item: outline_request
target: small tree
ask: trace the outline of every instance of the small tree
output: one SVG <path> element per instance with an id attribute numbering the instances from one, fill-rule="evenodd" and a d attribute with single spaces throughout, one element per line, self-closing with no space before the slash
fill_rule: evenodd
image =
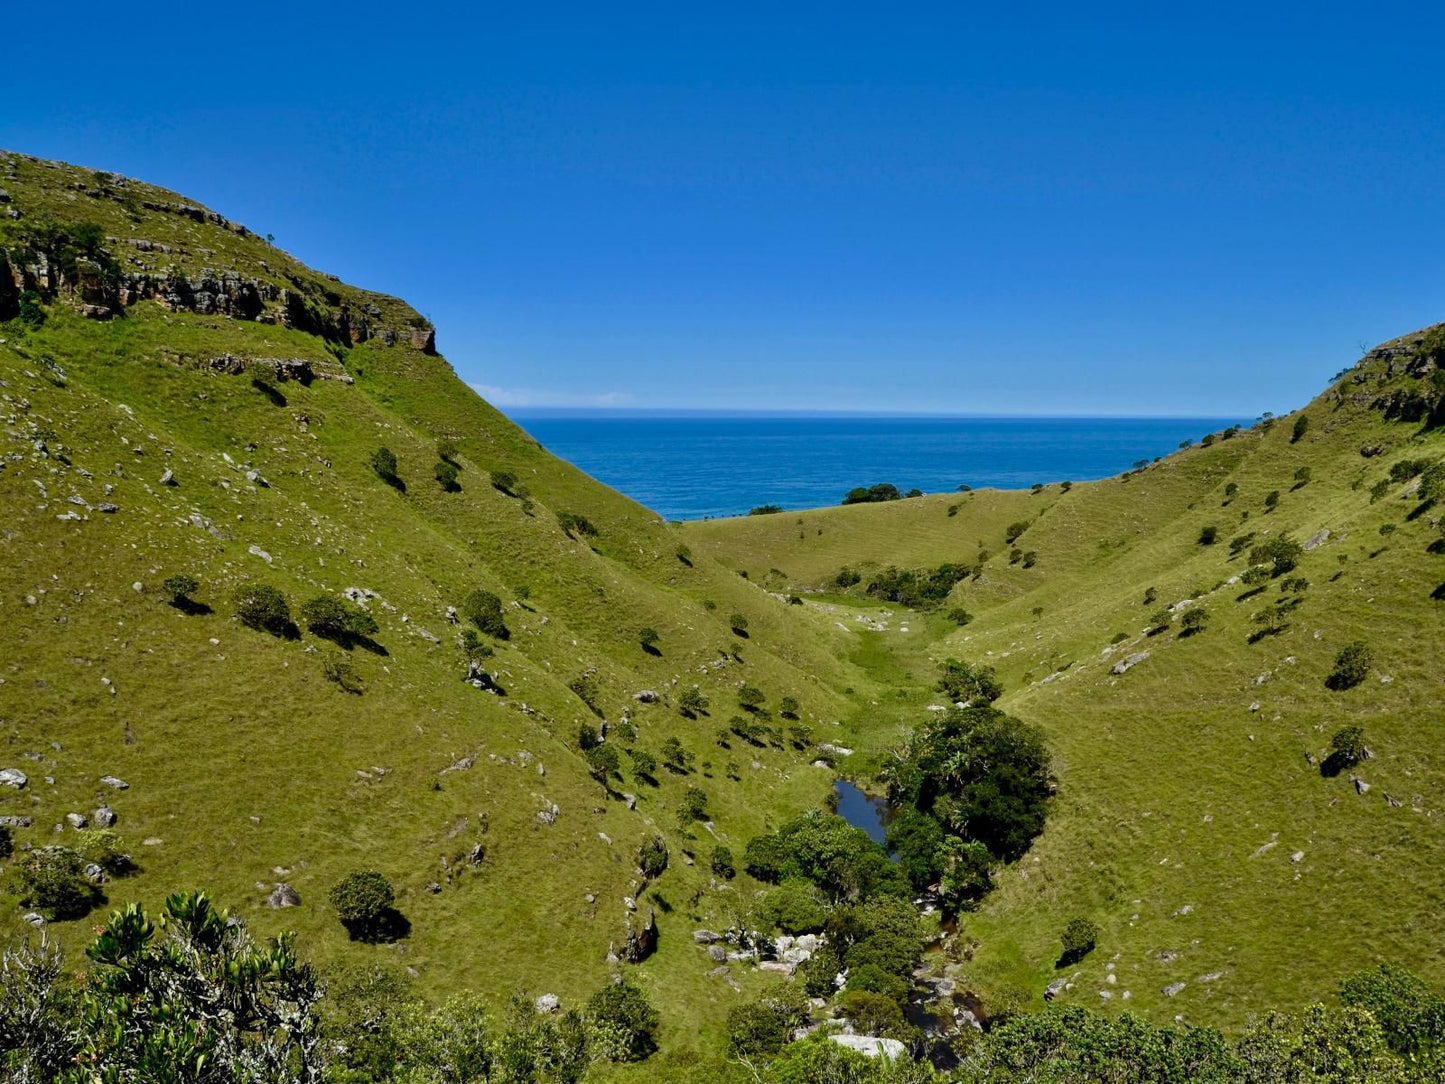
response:
<path id="1" fill-rule="evenodd" d="M 638 860 L 639 868 L 644 876 L 650 879 L 654 879 L 659 876 L 667 869 L 669 861 L 668 849 L 665 841 L 661 835 L 653 835 L 641 844 L 638 851 Z"/>
<path id="2" fill-rule="evenodd" d="M 1198 541 L 1200 545 L 1211 546 L 1215 544 L 1217 540 L 1217 526 L 1210 525 L 1202 528 Z"/>
<path id="3" fill-rule="evenodd" d="M 1190 636 L 1199 634 L 1205 630 L 1211 618 L 1209 611 L 1204 606 L 1193 606 L 1185 612 L 1181 621 L 1181 636 Z"/>
<path id="4" fill-rule="evenodd" d="M 391 914 L 395 903 L 394 890 L 385 876 L 378 871 L 368 870 L 350 874 L 331 888 L 328 899 L 354 940 L 374 940 Z"/>
<path id="5" fill-rule="evenodd" d="M 1158 596 L 1157 589 L 1151 585 L 1145 591 L 1143 597 L 1143 605 L 1151 605 L 1157 600 Z"/>
<path id="6" fill-rule="evenodd" d="M 687 717 L 691 718 L 705 712 L 709 705 L 709 700 L 696 685 L 684 690 L 678 697 L 678 705 L 680 713 Z"/>
<path id="7" fill-rule="evenodd" d="M 1061 936 L 1063 951 L 1058 966 L 1067 966 L 1081 959 L 1095 948 L 1098 936 L 1098 929 L 1092 921 L 1082 917 L 1075 917 L 1068 922 Z"/>
<path id="8" fill-rule="evenodd" d="M 1371 649 L 1362 641 L 1356 641 L 1347 645 L 1341 650 L 1336 659 L 1334 669 L 1326 680 L 1326 687 L 1336 691 L 1343 691 L 1354 687 L 1362 683 L 1368 675 L 1373 665 L 1373 657 Z"/>
<path id="9" fill-rule="evenodd" d="M 784 696 L 779 703 L 779 714 L 786 719 L 797 719 L 800 708 L 799 702 L 793 696 Z"/>
<path id="10" fill-rule="evenodd" d="M 596 537 L 599 533 L 598 529 L 584 516 L 576 513 L 568 512 L 560 512 L 557 517 L 559 524 L 569 537 Z"/>
<path id="11" fill-rule="evenodd" d="M 319 595 L 307 601 L 299 610 L 302 620 L 313 634 L 346 646 L 375 634 L 379 627 L 374 617 L 358 605 L 332 595 Z"/>
<path id="12" fill-rule="evenodd" d="M 1234 482 L 1229 482 L 1224 486 L 1225 503 L 1228 503 L 1238 493 L 1238 485 Z"/>
<path id="13" fill-rule="evenodd" d="M 645 650 L 656 651 L 656 646 L 660 641 L 661 638 L 659 632 L 654 628 L 649 626 L 641 629 L 639 633 L 639 641 L 641 645 Z"/>
<path id="14" fill-rule="evenodd" d="M 351 660 L 338 652 L 330 652 L 323 657 L 322 662 L 323 676 L 346 692 L 360 695 L 364 690 L 364 685 Z"/>
<path id="15" fill-rule="evenodd" d="M 199 581 L 193 576 L 181 572 L 170 576 L 162 584 L 163 588 L 171 598 L 171 605 L 180 608 L 185 608 L 193 604 L 191 596 L 200 586 Z"/>
<path id="16" fill-rule="evenodd" d="M 15 885 L 21 906 L 32 908 L 51 922 L 84 917 L 99 901 L 99 890 L 83 876 L 83 858 L 71 849 L 59 846 L 47 846 L 31 850 L 15 867 Z"/>
<path id="17" fill-rule="evenodd" d="M 1165 608 L 1156 611 L 1149 616 L 1147 633 L 1151 636 L 1157 635 L 1169 627 L 1171 623 L 1171 612 Z"/>
<path id="18" fill-rule="evenodd" d="M 458 444 L 453 440 L 444 438 L 438 441 L 436 445 L 436 454 L 440 460 L 451 463 L 455 463 L 458 453 Z"/>
<path id="19" fill-rule="evenodd" d="M 719 845 L 713 849 L 710 861 L 710 867 L 714 875 L 730 880 L 736 876 L 736 870 L 734 860 L 731 850 L 727 846 Z"/>
<path id="20" fill-rule="evenodd" d="M 1266 508 L 1272 510 L 1277 507 L 1280 501 L 1280 494 L 1278 490 L 1274 490 L 1266 495 L 1264 502 Z"/>
<path id="21" fill-rule="evenodd" d="M 1342 768 L 1354 767 L 1368 757 L 1369 752 L 1365 744 L 1363 728 L 1357 726 L 1347 726 L 1336 732 L 1331 739 L 1331 759 Z"/>
<path id="22" fill-rule="evenodd" d="M 1295 472 L 1294 477 L 1296 484 L 1293 488 L 1298 489 L 1308 484 L 1312 479 L 1312 469 L 1308 466 L 1302 466 Z"/>
<path id="23" fill-rule="evenodd" d="M 1009 524 L 1005 532 L 1005 542 L 1011 545 L 1027 530 L 1030 525 L 1029 521 L 1025 520 L 1020 520 Z"/>
<path id="24" fill-rule="evenodd" d="M 292 634 L 292 623 L 286 598 L 281 591 L 271 585 L 254 583 L 242 586 L 232 594 L 236 617 L 246 626 L 278 636 Z"/>
<path id="25" fill-rule="evenodd" d="M 620 776 L 620 758 L 614 746 L 604 743 L 594 745 L 586 750 L 584 757 L 588 764 L 591 776 L 605 786 L 611 776 Z"/>
<path id="26" fill-rule="evenodd" d="M 685 749 L 678 737 L 672 736 L 665 740 L 662 747 L 662 757 L 664 766 L 679 774 L 685 774 L 689 771 L 694 755 Z"/>
<path id="27" fill-rule="evenodd" d="M 651 753 L 645 750 L 633 748 L 627 751 L 629 756 L 633 763 L 635 776 L 651 779 L 656 771 L 657 767 L 657 758 Z"/>
<path id="28" fill-rule="evenodd" d="M 474 623 L 480 631 L 500 639 L 506 639 L 510 636 L 504 620 L 501 600 L 495 593 L 478 589 L 469 593 L 463 601 L 459 611 L 463 616 Z"/>
<path id="29" fill-rule="evenodd" d="M 733 612 L 730 616 L 729 620 L 732 631 L 739 635 L 746 635 L 749 623 L 746 616 L 737 612 Z"/>
<path id="30" fill-rule="evenodd" d="M 766 699 L 766 695 L 761 689 L 745 683 L 738 690 L 737 697 L 739 705 L 747 711 L 759 711 Z"/>
<path id="31" fill-rule="evenodd" d="M 1296 443 L 1305 435 L 1309 428 L 1310 422 L 1309 417 L 1304 414 L 1300 414 L 1294 423 L 1290 443 Z"/>
<path id="32" fill-rule="evenodd" d="M 679 822 L 684 825 L 696 821 L 704 821 L 708 819 L 708 813 L 707 808 L 709 799 L 707 793 L 699 787 L 689 785 L 684 794 L 683 801 L 678 813 Z"/>
<path id="33" fill-rule="evenodd" d="M 443 490 L 447 492 L 453 492 L 461 490 L 457 481 L 459 474 L 459 468 L 453 463 L 446 460 L 439 460 L 434 467 L 434 476 Z"/>
<path id="34" fill-rule="evenodd" d="M 998 699 L 1003 690 L 997 679 L 993 668 L 985 665 L 976 666 L 956 659 L 948 659 L 940 666 L 940 677 L 936 688 L 955 702 L 991 702 Z"/>

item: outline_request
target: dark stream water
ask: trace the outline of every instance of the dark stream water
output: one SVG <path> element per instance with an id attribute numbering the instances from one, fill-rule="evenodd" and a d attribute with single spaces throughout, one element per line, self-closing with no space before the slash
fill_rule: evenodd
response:
<path id="1" fill-rule="evenodd" d="M 888 803 L 880 796 L 871 796 L 865 793 L 854 784 L 845 780 L 837 780 L 833 786 L 838 798 L 837 813 L 851 825 L 865 831 L 873 841 L 886 845 L 885 834 L 888 815 Z"/>

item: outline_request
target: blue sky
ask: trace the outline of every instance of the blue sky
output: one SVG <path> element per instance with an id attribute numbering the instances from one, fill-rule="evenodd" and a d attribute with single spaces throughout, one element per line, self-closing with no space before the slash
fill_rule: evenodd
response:
<path id="1" fill-rule="evenodd" d="M 441 348 L 462 375 L 500 405 L 912 410 L 931 412 L 1246 415 L 1298 406 L 1371 343 L 1444 318 L 1445 85 L 1437 66 L 1445 15 L 1437 4 L 1073 4 L 382 5 L 195 5 L 167 14 L 124 14 L 112 5 L 24 6 L 6 14 L 7 60 L 0 73 L 0 146 L 138 176 L 183 192 L 262 232 L 311 265 L 408 299 L 437 322 Z"/>

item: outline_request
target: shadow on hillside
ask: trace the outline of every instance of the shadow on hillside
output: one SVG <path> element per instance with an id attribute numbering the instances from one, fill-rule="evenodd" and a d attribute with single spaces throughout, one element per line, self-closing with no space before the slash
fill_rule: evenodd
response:
<path id="1" fill-rule="evenodd" d="M 207 604 L 193 599 L 183 597 L 171 600 L 169 604 L 175 609 L 188 616 L 201 616 L 210 615 L 215 612 L 213 608 Z"/>
<path id="2" fill-rule="evenodd" d="M 1350 758 L 1339 752 L 1333 752 L 1322 761 L 1319 769 L 1322 777 L 1333 778 L 1338 776 L 1353 764 Z"/>
<path id="3" fill-rule="evenodd" d="M 1431 598 L 1436 601 L 1445 601 L 1445 583 L 1441 583 L 1431 594 Z"/>
<path id="4" fill-rule="evenodd" d="M 1242 602 L 1254 597 L 1266 591 L 1267 583 L 1247 590 L 1235 597 L 1237 602 Z"/>
<path id="5" fill-rule="evenodd" d="M 382 475 L 382 480 L 387 484 L 401 493 L 405 494 L 407 491 L 407 486 L 404 480 L 394 474 L 390 475 Z"/>
<path id="6" fill-rule="evenodd" d="M 649 644 L 642 644 L 641 646 L 643 651 L 649 655 L 658 658 L 662 657 L 662 653 L 656 646 Z"/>
<path id="7" fill-rule="evenodd" d="M 375 920 L 368 922 L 343 922 L 351 940 L 372 944 L 393 943 L 408 936 L 412 928 L 410 921 L 395 908 L 388 908 Z"/>
<path id="8" fill-rule="evenodd" d="M 1436 503 L 1433 499 L 1422 502 L 1409 513 L 1405 516 L 1406 522 L 1412 522 L 1418 519 L 1435 507 Z"/>
<path id="9" fill-rule="evenodd" d="M 268 382 L 256 376 L 251 382 L 253 388 L 265 395 L 274 406 L 281 407 L 288 407 L 288 401 L 285 395 L 278 389 Z"/>

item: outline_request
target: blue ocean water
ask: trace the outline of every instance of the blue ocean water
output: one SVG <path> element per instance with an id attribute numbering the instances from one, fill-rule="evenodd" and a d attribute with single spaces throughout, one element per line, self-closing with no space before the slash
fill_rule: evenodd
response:
<path id="1" fill-rule="evenodd" d="M 1198 438 L 1243 420 L 1212 418 L 951 417 L 628 412 L 518 409 L 511 416 L 550 451 L 671 520 L 740 515 L 757 506 L 773 503 L 792 510 L 838 504 L 849 488 L 890 481 L 902 491 L 953 492 L 960 486 L 1022 488 L 1037 482 L 1086 481 L 1109 476 L 1176 449 L 1182 440 Z"/>

